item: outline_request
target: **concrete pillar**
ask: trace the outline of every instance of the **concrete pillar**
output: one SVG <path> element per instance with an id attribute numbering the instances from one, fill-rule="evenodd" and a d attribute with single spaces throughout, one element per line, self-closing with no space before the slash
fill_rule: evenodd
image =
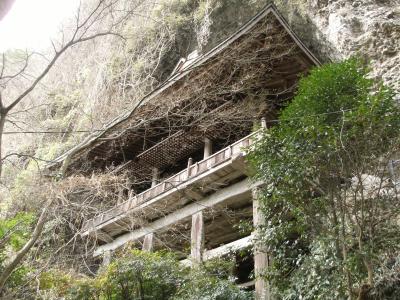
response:
<path id="1" fill-rule="evenodd" d="M 151 187 L 153 187 L 158 184 L 159 176 L 159 172 L 158 168 L 152 168 L 152 183 Z"/>
<path id="2" fill-rule="evenodd" d="M 112 253 L 111 251 L 105 251 L 103 254 L 103 259 L 102 266 L 105 267 L 106 267 L 111 263 Z"/>
<path id="3" fill-rule="evenodd" d="M 154 233 L 149 233 L 144 237 L 143 246 L 142 244 L 142 249 L 143 251 L 152 252 L 154 247 Z"/>
<path id="4" fill-rule="evenodd" d="M 269 266 L 269 257 L 265 246 L 261 243 L 257 241 L 260 234 L 260 226 L 263 226 L 265 223 L 265 219 L 259 205 L 258 196 L 259 191 L 256 187 L 252 192 L 253 200 L 253 222 L 255 230 L 255 237 L 256 239 L 254 243 L 254 260 L 255 282 L 255 300 L 272 300 L 273 298 L 270 291 L 270 287 L 268 282 L 264 279 L 262 275 Z"/>
<path id="5" fill-rule="evenodd" d="M 204 140 L 204 158 L 206 158 L 212 155 L 212 141 L 206 137 Z"/>
<path id="6" fill-rule="evenodd" d="M 199 264 L 202 260 L 202 256 L 204 248 L 204 225 L 203 212 L 199 212 L 192 215 L 191 239 L 191 259 L 194 264 Z"/>

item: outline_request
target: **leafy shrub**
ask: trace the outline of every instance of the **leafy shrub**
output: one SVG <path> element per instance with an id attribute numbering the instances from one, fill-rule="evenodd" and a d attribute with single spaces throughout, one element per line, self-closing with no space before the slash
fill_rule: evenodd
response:
<path id="1" fill-rule="evenodd" d="M 182 285 L 173 299 L 176 300 L 240 300 L 254 299 L 252 293 L 246 292 L 241 290 L 235 285 L 231 276 L 231 272 L 233 268 L 233 262 L 220 259 L 216 259 L 204 263 L 203 265 L 194 268 L 189 272 Z"/>

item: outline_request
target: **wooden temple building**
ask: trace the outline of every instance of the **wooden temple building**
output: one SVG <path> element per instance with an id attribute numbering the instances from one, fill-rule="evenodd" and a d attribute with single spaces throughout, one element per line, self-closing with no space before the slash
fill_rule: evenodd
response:
<path id="1" fill-rule="evenodd" d="M 121 200 L 116 206 L 95 216 L 84 223 L 81 235 L 97 237 L 98 246 L 93 255 L 109 260 L 112 252 L 128 243 L 147 251 L 166 249 L 174 250 L 185 263 L 195 264 L 202 261 L 247 249 L 255 254 L 243 259 L 238 256 L 238 285 L 249 288 L 255 288 L 258 299 L 270 299 L 268 285 L 258 274 L 269 264 L 268 254 L 252 242 L 254 233 L 246 233 L 238 227 L 243 222 L 254 222 L 254 229 L 264 221 L 258 208 L 256 196 L 260 184 L 248 179 L 251 170 L 246 166 L 246 150 L 257 137 L 258 129 L 273 126 L 281 108 L 294 96 L 299 78 L 320 63 L 295 35 L 273 5 L 268 5 L 230 37 L 205 54 L 194 53 L 180 61 L 168 80 L 137 103 L 131 111 L 112 121 L 104 130 L 90 137 L 56 160 L 70 174 L 78 173 L 85 174 L 108 172 L 125 175 L 129 178 L 128 189 L 122 193 Z M 254 269 L 256 276 L 254 280 L 248 277 Z"/>

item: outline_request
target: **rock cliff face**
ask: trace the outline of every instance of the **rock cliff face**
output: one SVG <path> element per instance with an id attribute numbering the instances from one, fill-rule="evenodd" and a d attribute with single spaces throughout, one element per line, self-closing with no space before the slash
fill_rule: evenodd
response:
<path id="1" fill-rule="evenodd" d="M 400 102 L 400 0 L 273 0 L 275 4 L 294 30 L 302 40 L 323 62 L 339 60 L 357 54 L 370 60 L 372 68 L 372 76 L 381 79 L 395 90 Z M 231 33 L 271 0 L 214 0 L 215 7 L 213 11 L 210 42 L 212 44 Z"/>
<path id="2" fill-rule="evenodd" d="M 372 68 L 372 76 L 380 78 L 397 92 L 397 98 L 400 99 L 400 0 L 278 0 L 274 2 L 303 41 L 324 61 L 331 59 L 335 60 L 358 54 L 370 60 Z"/>

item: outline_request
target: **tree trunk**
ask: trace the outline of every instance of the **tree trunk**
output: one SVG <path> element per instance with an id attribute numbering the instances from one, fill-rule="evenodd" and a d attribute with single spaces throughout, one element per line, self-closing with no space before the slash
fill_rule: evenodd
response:
<path id="1" fill-rule="evenodd" d="M 1 183 L 2 174 L 3 164 L 2 153 L 3 155 L 2 149 L 2 145 L 3 135 L 6 118 L 6 113 L 4 113 L 0 112 L 0 181 Z"/>

